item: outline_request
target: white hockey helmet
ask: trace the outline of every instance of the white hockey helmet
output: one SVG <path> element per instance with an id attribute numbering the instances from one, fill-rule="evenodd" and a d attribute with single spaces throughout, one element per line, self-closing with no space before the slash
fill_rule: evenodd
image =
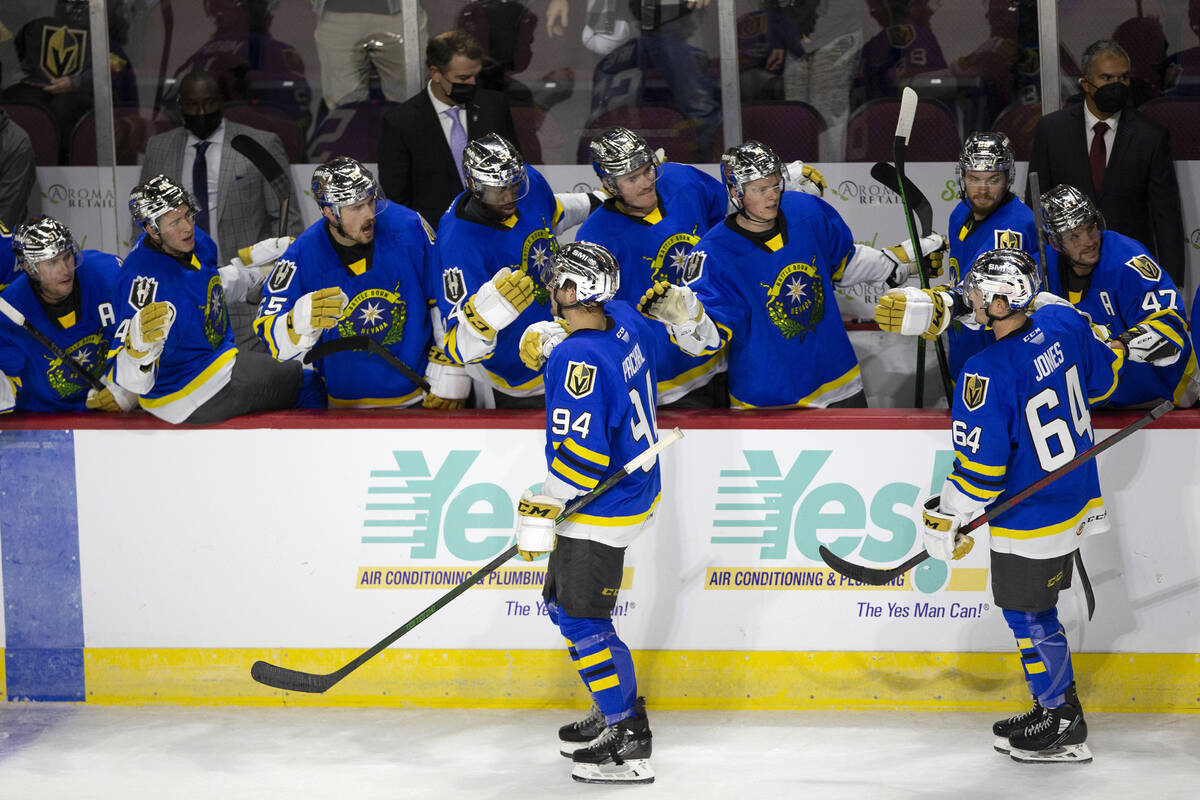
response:
<path id="1" fill-rule="evenodd" d="M 186 190 L 164 174 L 159 174 L 136 186 L 130 193 L 129 208 L 136 223 L 142 228 L 158 233 L 159 229 L 157 221 L 163 214 L 185 205 L 189 216 L 194 217 L 197 210 Z"/>
<path id="2" fill-rule="evenodd" d="M 576 241 L 563 246 L 544 267 L 541 276 L 543 284 L 552 292 L 568 281 L 575 286 L 578 304 L 600 304 L 612 300 L 619 288 L 620 280 L 619 267 L 613 254 L 603 246 L 592 242 Z"/>
<path id="3" fill-rule="evenodd" d="M 470 142 L 464 150 L 462 162 L 466 187 L 476 199 L 487 205 L 506 205 L 522 198 L 529 192 L 529 180 L 524 160 L 517 148 L 503 137 L 494 132 Z"/>
<path id="4" fill-rule="evenodd" d="M 371 171 L 358 161 L 350 157 L 341 156 L 315 168 L 312 179 L 312 190 L 314 198 L 320 207 L 329 207 L 336 218 L 340 220 L 340 208 L 356 204 L 368 199 L 374 199 L 376 216 L 386 208 L 387 202 L 380 185 Z"/>
<path id="5" fill-rule="evenodd" d="M 990 172 L 1004 172 L 1006 176 L 1006 190 L 1010 190 L 1014 179 L 1015 156 L 1009 137 L 1002 132 L 974 132 L 966 138 L 956 169 L 956 175 L 960 193 L 960 199 L 966 199 L 965 175 L 967 171 Z"/>
<path id="6" fill-rule="evenodd" d="M 725 151 L 721 159 L 721 173 L 730 198 L 736 208 L 740 210 L 743 206 L 744 188 L 747 183 L 776 174 L 779 175 L 781 188 L 785 185 L 788 177 L 786 168 L 772 148 L 756 140 L 749 140 Z"/>
<path id="7" fill-rule="evenodd" d="M 1009 307 L 1015 311 L 1025 309 L 1040 291 L 1041 281 L 1036 261 L 1023 249 L 1002 248 L 984 252 L 977 257 L 962 280 L 962 295 L 974 309 L 974 296 L 977 291 L 981 296 L 984 308 L 988 307 L 996 296 L 1001 296 L 1007 299 Z"/>
<path id="8" fill-rule="evenodd" d="M 61 221 L 46 215 L 39 215 L 28 222 L 18 226 L 13 234 L 12 245 L 16 266 L 26 272 L 31 280 L 38 280 L 37 264 L 57 257 L 64 252 L 71 251 L 74 257 L 74 264 L 78 266 L 79 248 L 70 231 Z"/>
<path id="9" fill-rule="evenodd" d="M 1043 213 L 1043 228 L 1048 239 L 1056 249 L 1062 250 L 1062 239 L 1063 235 L 1091 221 L 1095 222 L 1099 231 L 1103 232 L 1106 228 L 1105 220 L 1101 212 L 1087 195 L 1075 187 L 1063 184 L 1059 184 L 1039 197 Z"/>
<path id="10" fill-rule="evenodd" d="M 661 164 L 659 159 L 641 135 L 624 127 L 617 126 L 610 128 L 591 140 L 589 147 L 593 167 L 603 186 L 613 195 L 618 195 L 616 179 L 639 170 L 648 163 L 653 164 L 652 173 L 655 180 L 659 176 Z"/>

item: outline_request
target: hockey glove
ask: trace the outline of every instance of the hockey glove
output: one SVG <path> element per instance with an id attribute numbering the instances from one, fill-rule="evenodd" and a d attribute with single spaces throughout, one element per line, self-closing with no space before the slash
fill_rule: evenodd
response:
<path id="1" fill-rule="evenodd" d="M 786 189 L 798 191 L 822 197 L 827 186 L 827 182 L 821 172 L 812 166 L 799 161 L 788 162 L 786 168 L 788 179 Z"/>
<path id="2" fill-rule="evenodd" d="M 293 237 L 281 237 L 265 239 L 250 246 L 239 249 L 234 263 L 241 266 L 254 268 L 270 266 L 285 252 L 292 242 Z"/>
<path id="3" fill-rule="evenodd" d="M 924 542 L 925 548 L 931 557 L 945 561 L 961 559 L 973 549 L 974 541 L 972 537 L 958 532 L 961 525 L 969 520 L 958 515 L 944 513 L 939 510 L 941 496 L 935 495 L 926 500 L 922 515 Z"/>
<path id="4" fill-rule="evenodd" d="M 4 413 L 11 412 L 15 406 L 16 394 L 16 390 L 13 381 L 0 369 L 0 413 Z"/>
<path id="5" fill-rule="evenodd" d="M 349 300 L 339 287 L 329 287 L 304 295 L 298 299 L 286 316 L 287 331 L 292 344 L 305 349 L 311 348 L 323 331 L 334 327 L 341 316 Z"/>
<path id="6" fill-rule="evenodd" d="M 522 362 L 531 370 L 540 371 L 552 351 L 570 332 L 569 326 L 565 320 L 556 319 L 551 321 L 542 321 L 531 324 L 526 329 L 520 342 L 519 353 Z"/>
<path id="7" fill-rule="evenodd" d="M 564 506 L 560 500 L 546 495 L 536 495 L 527 489 L 519 500 L 517 509 L 518 515 L 516 534 L 518 552 L 525 561 L 530 561 L 553 550 L 556 542 L 555 527 L 557 517 L 562 513 Z"/>
<path id="8" fill-rule="evenodd" d="M 659 281 L 650 287 L 644 294 L 638 304 L 638 310 L 644 315 L 672 326 L 678 326 L 690 321 L 699 322 L 703 313 L 702 306 L 691 289 L 685 286 L 676 286 L 664 281 Z"/>
<path id="9" fill-rule="evenodd" d="M 174 309 L 165 300 L 148 304 L 142 308 L 131 318 L 125 341 L 126 349 L 135 362 L 141 365 L 152 363 L 161 353 L 175 317 Z"/>
<path id="10" fill-rule="evenodd" d="M 1150 322 L 1143 322 L 1119 334 L 1114 338 L 1124 344 L 1130 361 L 1150 364 L 1157 367 L 1170 366 L 1178 361 L 1182 353 L 1181 349 Z"/>
<path id="11" fill-rule="evenodd" d="M 105 386 L 104 391 L 89 390 L 85 403 L 87 409 L 110 413 L 117 413 L 130 411 L 138 406 L 137 396 L 104 378 L 102 382 Z"/>
<path id="12" fill-rule="evenodd" d="M 435 346 L 429 350 L 429 360 L 425 376 L 431 387 L 424 397 L 422 403 L 423 407 L 430 409 L 455 410 L 464 408 L 470 391 L 471 381 L 464 366 L 456 363 Z"/>
<path id="13" fill-rule="evenodd" d="M 875 309 L 875 320 L 883 331 L 905 335 L 918 335 L 930 339 L 935 338 L 947 329 L 950 323 L 954 297 L 944 290 L 904 287 L 890 290 L 878 299 Z"/>
<path id="14" fill-rule="evenodd" d="M 533 280 L 523 272 L 516 272 L 504 267 L 489 281 L 483 284 L 475 295 L 468 300 L 461 312 L 463 321 L 483 339 L 488 341 L 495 339 L 497 332 L 512 323 L 532 302 L 534 294 Z"/>
<path id="15" fill-rule="evenodd" d="M 911 275 L 916 274 L 917 264 L 910 238 L 899 244 L 882 249 L 883 255 L 896 266 L 888 283 L 894 287 L 903 284 Z M 939 276 L 943 273 L 943 258 L 948 249 L 948 243 L 940 234 L 932 233 L 920 238 L 921 252 L 927 256 L 930 269 L 927 279 Z"/>

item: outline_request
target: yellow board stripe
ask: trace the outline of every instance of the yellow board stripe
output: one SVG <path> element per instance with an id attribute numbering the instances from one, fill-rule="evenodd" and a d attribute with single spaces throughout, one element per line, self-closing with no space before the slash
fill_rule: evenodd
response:
<path id="1" fill-rule="evenodd" d="M 588 668 L 604 661 L 611 660 L 611 652 L 608 647 L 603 650 L 588 656 L 582 657 L 575 663 L 576 668 L 580 670 Z"/>
<path id="2" fill-rule="evenodd" d="M 619 685 L 619 678 L 615 673 L 606 677 L 588 684 L 589 689 L 593 692 L 597 692 Z"/>

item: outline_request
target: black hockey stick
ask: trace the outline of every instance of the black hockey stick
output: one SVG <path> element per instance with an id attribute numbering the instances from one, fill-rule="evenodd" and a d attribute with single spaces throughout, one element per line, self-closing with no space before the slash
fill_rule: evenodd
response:
<path id="1" fill-rule="evenodd" d="M 921 225 L 922 236 L 932 233 L 933 213 L 931 204 L 923 193 L 908 177 L 904 175 L 903 184 L 904 195 L 908 200 Z M 876 162 L 873 166 L 870 173 L 873 178 L 898 196 L 902 193 L 900 177 L 894 165 L 888 162 Z"/>
<path id="2" fill-rule="evenodd" d="M 494 559 L 375 645 L 335 672 L 324 674 L 309 673 L 277 666 L 260 660 L 252 664 L 251 677 L 262 684 L 282 690 L 322 694 L 363 664 L 515 556 L 519 550 L 515 544 Z M 600 496 L 630 473 L 654 461 L 660 452 L 683 436 L 679 428 L 674 428 L 594 489 L 571 502 L 555 521 L 560 525 L 569 517 Z"/>
<path id="3" fill-rule="evenodd" d="M 1032 195 L 1033 205 L 1032 211 L 1034 216 L 1043 289 L 1049 292 L 1048 265 L 1046 254 L 1045 234 L 1043 228 L 1043 212 L 1040 200 L 1040 180 L 1037 171 L 1030 171 L 1028 180 Z"/>
<path id="4" fill-rule="evenodd" d="M 280 209 L 280 218 L 278 232 L 279 237 L 285 236 L 287 231 L 287 222 L 290 203 L 290 185 L 286 179 L 283 167 L 264 146 L 248 135 L 238 134 L 231 139 L 231 147 L 254 165 L 270 185 L 278 200 Z"/>
<path id="5" fill-rule="evenodd" d="M 304 356 L 303 363 L 309 363 L 336 353 L 349 351 L 366 352 L 379 356 L 425 392 L 429 392 L 431 387 L 427 380 L 418 374 L 377 341 L 364 334 L 327 340 L 313 348 Z"/>
<path id="6" fill-rule="evenodd" d="M 0 297 L 0 312 L 16 325 L 21 327 L 40 344 L 60 360 L 66 366 L 81 377 L 90 387 L 98 392 L 104 391 L 106 387 L 97 377 L 89 372 L 80 364 L 60 347 L 28 321 L 21 312 L 14 307 L 4 298 Z M 97 359 L 101 361 L 106 354 L 97 352 Z"/>
<path id="7" fill-rule="evenodd" d="M 967 534 L 1083 464 L 1091 460 L 1120 441 L 1163 416 L 1175 407 L 1170 401 L 1164 401 L 1144 416 L 1078 455 L 1066 464 L 1051 472 L 1003 502 L 991 508 L 959 529 L 959 533 Z M 822 545 L 818 550 L 825 563 L 840 574 L 864 584 L 879 586 L 885 584 L 906 573 L 930 557 L 928 551 L 923 550 L 898 566 L 893 568 L 877 569 L 849 562 L 839 557 Z"/>

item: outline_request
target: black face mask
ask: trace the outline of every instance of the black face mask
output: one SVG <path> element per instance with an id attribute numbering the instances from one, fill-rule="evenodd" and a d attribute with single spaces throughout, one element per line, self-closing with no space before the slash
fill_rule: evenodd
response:
<path id="1" fill-rule="evenodd" d="M 194 115 L 182 115 L 183 126 L 199 139 L 204 140 L 211 136 L 220 125 L 222 118 L 222 113 L 219 109 L 209 113 Z"/>
<path id="2" fill-rule="evenodd" d="M 1123 109 L 1129 99 L 1130 89 L 1127 85 L 1118 81 L 1097 88 L 1093 96 L 1093 100 L 1096 106 L 1102 113 L 1113 114 Z"/>
<path id="3" fill-rule="evenodd" d="M 476 85 L 472 83 L 452 83 L 448 95 L 451 101 L 456 105 L 465 105 L 469 103 L 474 99 L 476 92 Z"/>

